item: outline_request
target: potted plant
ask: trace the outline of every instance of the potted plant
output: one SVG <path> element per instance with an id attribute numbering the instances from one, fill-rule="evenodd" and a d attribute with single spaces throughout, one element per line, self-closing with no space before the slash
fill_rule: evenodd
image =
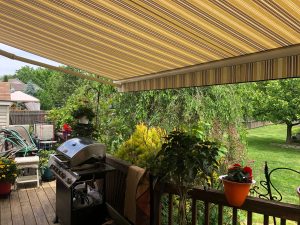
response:
<path id="1" fill-rule="evenodd" d="M 10 194 L 12 183 L 13 185 L 15 181 L 17 176 L 17 167 L 15 162 L 13 159 L 2 157 L 0 157 L 0 196 L 6 195 Z"/>
<path id="2" fill-rule="evenodd" d="M 158 177 L 160 181 L 170 183 L 177 186 L 179 195 L 179 212 L 178 225 L 184 225 L 187 223 L 186 218 L 186 202 L 188 190 L 190 190 L 195 184 L 200 185 L 208 186 L 214 174 L 218 167 L 218 160 L 220 145 L 217 143 L 203 140 L 195 135 L 182 131 L 173 131 L 166 137 L 161 149 L 158 153 L 154 162 L 149 169 L 153 175 Z"/>
<path id="3" fill-rule="evenodd" d="M 41 171 L 41 176 L 43 181 L 49 181 L 54 179 L 54 176 L 52 172 L 48 166 L 48 163 L 50 155 L 55 153 L 55 150 L 40 150 L 38 154 L 39 156 L 39 167 Z"/>
<path id="4" fill-rule="evenodd" d="M 251 168 L 247 166 L 243 167 L 239 164 L 234 164 L 228 168 L 228 172 L 227 175 L 220 176 L 220 178 L 223 182 L 225 195 L 227 200 L 230 205 L 238 207 L 242 206 L 249 192 L 251 185 L 255 183 L 255 180 L 252 179 L 252 170 Z"/>
<path id="5" fill-rule="evenodd" d="M 72 112 L 72 116 L 77 119 L 79 119 L 79 123 L 86 124 L 88 124 L 89 120 L 91 120 L 95 117 L 95 113 L 93 111 L 92 107 L 85 105 L 80 105 Z"/>

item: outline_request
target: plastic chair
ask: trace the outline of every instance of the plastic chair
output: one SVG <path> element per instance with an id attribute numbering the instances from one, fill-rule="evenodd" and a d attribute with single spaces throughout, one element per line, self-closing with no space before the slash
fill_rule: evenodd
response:
<path id="1" fill-rule="evenodd" d="M 58 142 L 54 140 L 54 126 L 53 124 L 37 123 L 38 124 L 34 124 L 34 135 L 39 149 L 50 149 L 53 145 L 54 144 Z"/>
<path id="2" fill-rule="evenodd" d="M 23 173 L 23 176 L 18 176 L 15 183 L 15 188 L 17 188 L 17 184 L 21 183 L 36 182 L 39 188 L 39 156 L 28 156 L 36 154 L 37 150 L 36 146 L 28 132 L 24 127 L 20 126 L 15 126 L 7 128 L 0 130 L 0 143 L 2 152 L 1 152 L 0 156 L 4 157 L 15 156 L 15 161 L 19 169 L 21 169 Z M 35 175 L 31 175 L 29 174 L 25 175 L 24 169 L 35 169 Z"/>
<path id="3" fill-rule="evenodd" d="M 24 127 L 20 126 L 13 126 L 15 127 L 10 127 L 1 129 L 0 132 L 0 146 L 1 151 L 0 152 L 5 152 L 2 154 L 8 153 L 13 154 L 17 154 L 17 156 L 27 156 L 28 154 L 32 155 L 36 154 L 37 150 L 37 148 L 33 140 L 28 132 Z"/>

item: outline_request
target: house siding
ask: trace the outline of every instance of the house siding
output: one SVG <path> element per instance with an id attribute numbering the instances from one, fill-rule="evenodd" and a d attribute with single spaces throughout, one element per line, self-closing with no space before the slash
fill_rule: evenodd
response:
<path id="1" fill-rule="evenodd" d="M 3 127 L 8 126 L 9 124 L 9 106 L 5 105 L 0 105 L 0 128 Z"/>

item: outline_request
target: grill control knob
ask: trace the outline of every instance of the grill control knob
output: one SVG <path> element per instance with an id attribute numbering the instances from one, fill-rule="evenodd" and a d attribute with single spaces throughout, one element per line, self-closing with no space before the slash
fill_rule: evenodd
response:
<path id="1" fill-rule="evenodd" d="M 66 174 L 62 172 L 60 173 L 62 174 L 60 174 L 63 179 L 65 179 L 66 178 Z"/>
<path id="2" fill-rule="evenodd" d="M 72 179 L 71 178 L 67 178 L 66 182 L 69 184 L 73 183 L 72 182 Z"/>

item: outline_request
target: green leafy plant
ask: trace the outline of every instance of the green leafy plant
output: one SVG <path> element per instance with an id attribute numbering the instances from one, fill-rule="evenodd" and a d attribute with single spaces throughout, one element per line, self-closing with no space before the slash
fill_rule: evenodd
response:
<path id="1" fill-rule="evenodd" d="M 81 117 L 85 116 L 90 120 L 91 120 L 95 117 L 95 113 L 93 111 L 92 107 L 85 105 L 80 105 L 72 112 L 72 116 L 77 119 L 81 118 Z"/>
<path id="2" fill-rule="evenodd" d="M 78 123 L 74 123 L 72 126 L 72 136 L 77 137 L 83 137 L 94 138 L 96 130 L 94 125 L 92 123 L 84 124 Z"/>
<path id="3" fill-rule="evenodd" d="M 44 169 L 48 168 L 48 164 L 49 158 L 51 154 L 55 154 L 57 152 L 54 150 L 40 150 L 38 154 L 39 156 L 39 165 L 40 169 L 44 170 Z"/>
<path id="4" fill-rule="evenodd" d="M 241 183 L 252 183 L 252 168 L 247 166 L 243 167 L 239 164 L 232 164 L 228 169 L 227 175 L 223 178 L 227 180 L 236 182 Z"/>
<path id="5" fill-rule="evenodd" d="M 165 143 L 163 143 L 162 148 L 157 155 L 156 159 L 150 167 L 150 171 L 160 179 L 161 181 L 175 184 L 178 189 L 179 195 L 179 216 L 178 223 L 181 225 L 186 225 L 186 202 L 188 190 L 196 184 L 201 184 L 205 186 L 209 186 L 214 174 L 218 168 L 218 161 L 220 149 L 220 144 L 206 140 L 203 140 L 195 135 L 182 131 L 177 130 L 170 133 L 165 139 Z"/>
<path id="6" fill-rule="evenodd" d="M 13 184 L 15 181 L 18 173 L 17 166 L 14 160 L 9 158 L 0 157 L 0 182 L 8 182 Z"/>
<path id="7" fill-rule="evenodd" d="M 136 165 L 143 167 L 148 167 L 154 159 L 156 155 L 161 148 L 163 141 L 163 137 L 166 134 L 164 130 L 158 127 L 149 128 L 142 123 L 137 125 L 135 130 L 128 140 L 123 143 L 120 147 L 116 153 L 117 157 Z"/>

